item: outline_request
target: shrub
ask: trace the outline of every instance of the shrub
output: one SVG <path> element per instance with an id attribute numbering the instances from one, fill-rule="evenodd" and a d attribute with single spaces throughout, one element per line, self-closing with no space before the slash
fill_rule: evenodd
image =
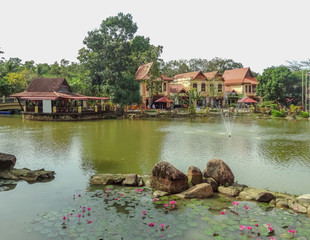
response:
<path id="1" fill-rule="evenodd" d="M 300 116 L 304 118 L 308 118 L 309 117 L 309 113 L 304 111 L 301 111 L 300 114 Z"/>
<path id="2" fill-rule="evenodd" d="M 282 109 L 281 111 L 275 110 L 271 110 L 271 112 L 272 116 L 277 117 L 285 117 L 285 111 Z"/>

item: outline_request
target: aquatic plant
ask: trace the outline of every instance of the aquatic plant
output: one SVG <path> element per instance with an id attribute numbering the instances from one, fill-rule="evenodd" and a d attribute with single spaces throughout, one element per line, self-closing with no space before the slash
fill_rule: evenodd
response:
<path id="1" fill-rule="evenodd" d="M 67 200 L 67 207 L 59 211 L 55 211 L 39 213 L 26 231 L 38 236 L 37 239 L 109 239 L 156 239 L 160 238 L 169 239 L 208 239 L 214 238 L 219 239 L 226 239 L 228 235 L 230 239 L 268 239 L 272 237 L 287 239 L 294 237 L 307 237 L 310 233 L 310 220 L 303 215 L 298 215 L 293 212 L 276 209 L 267 210 L 255 202 L 239 202 L 232 205 L 235 206 L 241 205 L 249 208 L 239 208 L 237 212 L 231 209 L 232 202 L 228 200 L 219 201 L 215 198 L 205 199 L 176 200 L 173 196 L 160 197 L 154 202 L 151 189 L 145 188 L 138 195 L 133 188 L 113 187 L 113 191 L 106 193 L 106 189 L 82 193 L 84 197 L 80 197 L 73 200 L 71 196 Z M 90 211 L 91 215 L 83 216 L 83 210 Z M 122 192 L 125 196 L 119 197 Z M 62 227 L 65 222 L 65 228 Z M 66 219 L 62 219 L 65 215 Z"/>

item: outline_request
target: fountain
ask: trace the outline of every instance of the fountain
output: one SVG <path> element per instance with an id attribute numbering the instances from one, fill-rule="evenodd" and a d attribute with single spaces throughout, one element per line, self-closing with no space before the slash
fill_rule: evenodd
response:
<path id="1" fill-rule="evenodd" d="M 220 114 L 225 126 L 228 136 L 229 137 L 231 137 L 232 133 L 232 131 L 234 123 L 238 110 L 240 106 L 240 103 L 237 103 L 237 105 L 236 109 L 232 112 L 233 113 L 232 119 L 231 117 L 231 112 L 229 111 L 229 107 L 226 111 L 217 103 L 215 103 L 216 108 L 220 111 Z"/>

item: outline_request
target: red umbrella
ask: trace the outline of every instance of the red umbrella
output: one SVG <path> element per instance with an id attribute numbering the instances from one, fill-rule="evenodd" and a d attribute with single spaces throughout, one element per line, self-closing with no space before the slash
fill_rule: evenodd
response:
<path id="1" fill-rule="evenodd" d="M 167 98 L 167 97 L 163 97 L 159 99 L 154 102 L 168 103 L 168 102 L 172 103 L 174 101 L 170 99 Z"/>
<path id="2" fill-rule="evenodd" d="M 247 98 L 242 98 L 242 99 L 237 102 L 239 103 L 256 103 L 258 102 L 250 98 L 246 97 Z"/>

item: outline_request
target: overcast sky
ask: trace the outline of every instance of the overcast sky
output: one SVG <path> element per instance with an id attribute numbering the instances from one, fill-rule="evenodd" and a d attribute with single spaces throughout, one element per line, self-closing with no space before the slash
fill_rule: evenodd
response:
<path id="1" fill-rule="evenodd" d="M 86 0 L 0 0 L 0 49 L 5 52 L 4 58 L 17 57 L 24 61 L 33 60 L 37 63 L 52 63 L 65 59 L 76 62 L 79 49 L 83 47 L 82 42 L 88 31 L 98 28 L 103 20 L 120 12 L 131 14 L 138 27 L 137 35 L 142 35 L 150 38 L 152 45 L 163 45 L 163 53 L 161 57 L 166 61 L 177 59 L 203 58 L 210 60 L 215 57 L 225 58 L 240 62 L 246 67 L 250 67 L 254 71 L 262 73 L 264 68 L 286 64 L 285 60 L 306 60 L 310 58 L 310 0 L 175 0 Z"/>

